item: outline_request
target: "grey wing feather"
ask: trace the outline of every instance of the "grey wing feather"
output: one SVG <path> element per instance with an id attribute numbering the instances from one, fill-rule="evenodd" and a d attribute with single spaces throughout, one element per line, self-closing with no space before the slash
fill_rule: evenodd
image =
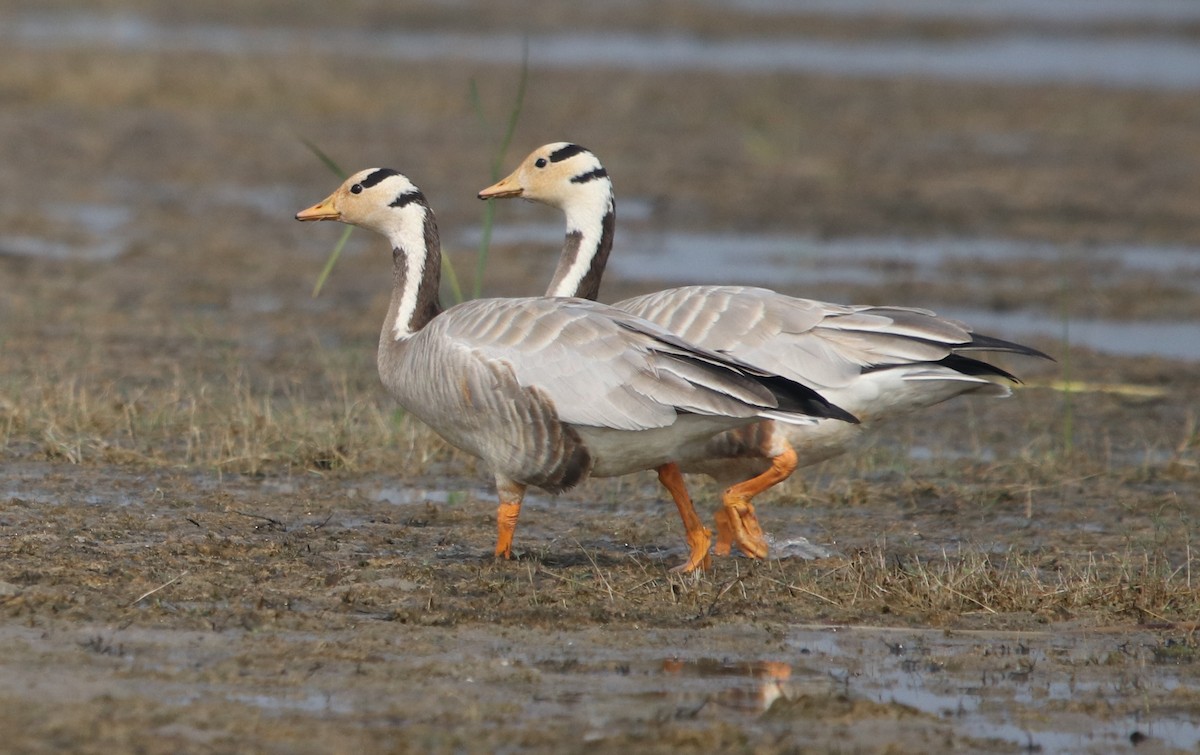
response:
<path id="1" fill-rule="evenodd" d="M 535 298 L 475 301 L 454 307 L 429 325 L 430 337 L 442 336 L 459 354 L 460 367 L 483 380 L 486 364 L 503 363 L 510 369 L 520 387 L 536 387 L 556 409 L 561 420 L 571 424 L 629 430 L 641 430 L 672 425 L 679 411 L 740 417 L 758 416 L 760 408 L 773 409 L 776 403 L 768 390 L 730 371 L 698 368 L 693 360 L 675 358 L 671 350 L 679 348 L 656 337 L 660 331 L 637 318 L 591 301 Z M 663 338 L 678 340 L 662 331 Z"/>
<path id="2" fill-rule="evenodd" d="M 897 307 L 845 306 L 785 296 L 766 289 L 735 286 L 695 286 L 670 289 L 619 302 L 616 306 L 656 322 L 689 341 L 730 354 L 748 363 L 818 389 L 845 387 L 868 368 L 941 360 L 972 341 L 972 331 L 962 324 L 921 309 Z"/>

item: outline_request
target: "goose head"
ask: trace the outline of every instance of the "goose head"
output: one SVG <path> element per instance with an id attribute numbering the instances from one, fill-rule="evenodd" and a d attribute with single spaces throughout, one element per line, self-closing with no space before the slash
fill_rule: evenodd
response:
<path id="1" fill-rule="evenodd" d="M 545 204 L 562 210 L 612 197 L 612 186 L 606 170 L 594 154 L 581 146 L 566 142 L 557 142 L 542 146 L 532 152 L 509 176 L 479 192 L 478 197 L 484 199 L 518 197 Z"/>
<path id="2" fill-rule="evenodd" d="M 415 207 L 423 216 L 427 206 L 423 194 L 410 179 L 394 170 L 386 168 L 373 168 L 356 172 L 324 200 L 296 214 L 296 219 L 302 221 L 334 220 L 375 231 L 393 239 L 404 234 L 405 228 L 421 228 L 422 222 L 411 216 L 409 209 Z"/>

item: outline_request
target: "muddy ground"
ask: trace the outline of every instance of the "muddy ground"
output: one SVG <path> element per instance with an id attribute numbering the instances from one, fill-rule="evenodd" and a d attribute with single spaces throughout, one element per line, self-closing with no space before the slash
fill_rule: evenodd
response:
<path id="1" fill-rule="evenodd" d="M 1196 575 L 1200 368 L 1170 354 L 1123 358 L 1071 344 L 1072 318 L 1178 324 L 1200 320 L 1196 280 L 1169 270 L 1129 275 L 1089 264 L 1089 250 L 1106 243 L 1196 249 L 1200 239 L 1200 99 L 1187 90 L 677 70 L 534 68 L 505 169 L 543 141 L 573 139 L 602 154 L 633 227 L 705 233 L 789 233 L 809 237 L 998 238 L 1056 244 L 1062 256 L 945 268 L 929 280 L 898 264 L 886 283 L 851 282 L 791 293 L 835 300 L 1020 311 L 1063 324 L 1066 336 L 1031 339 L 1058 362 L 1004 361 L 1028 381 L 1012 400 L 955 402 L 883 431 L 858 453 L 806 470 L 760 503 L 776 556 L 765 563 L 726 557 L 701 576 L 671 574 L 685 553 L 678 519 L 649 476 L 591 482 L 561 497 L 532 496 L 522 515 L 514 562 L 493 561 L 494 503 L 485 475 L 393 407 L 374 379 L 374 346 L 390 273 L 381 241 L 356 232 L 321 297 L 309 293 L 338 232 L 289 219 L 338 183 L 300 140 L 317 144 L 348 170 L 382 164 L 406 171 L 429 195 L 463 286 L 471 288 L 481 204 L 519 68 L 438 58 L 417 62 L 346 51 L 179 50 L 72 34 L 61 16 L 46 37 L 7 39 L 0 56 L 0 554 L 0 729 L 11 752 L 689 751 L 828 752 L 1194 751 L 1200 741 Z M 287 4 L 164 7 L 116 0 L 84 19 L 140 19 L 202 35 L 202 28 L 491 31 L 685 31 L 705 38 L 816 35 L 828 40 L 959 39 L 1024 28 L 1025 22 L 757 15 L 682 3 L 574 19 L 553 4 L 531 5 L 522 20 L 468 4 L 387 10 L 347 3 L 335 19 Z M 551 270 L 554 244 L 494 247 L 482 288 L 492 296 L 536 292 Z M 1197 37 L 1195 22 L 1164 28 L 1124 22 L 1093 25 L 1091 35 Z M 497 223 L 557 222 L 547 210 L 502 204 Z M 73 4 L 5 2 L 5 14 L 20 20 Z M 609 301 L 662 283 L 629 277 L 605 284 Z M 712 511 L 717 490 L 695 480 L 701 510 Z"/>

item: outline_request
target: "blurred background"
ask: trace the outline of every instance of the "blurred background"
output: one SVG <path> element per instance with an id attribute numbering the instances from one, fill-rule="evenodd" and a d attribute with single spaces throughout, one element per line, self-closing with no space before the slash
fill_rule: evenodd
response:
<path id="1" fill-rule="evenodd" d="M 0 0 L 0 607 L 0 727 L 14 751 L 508 751 L 741 751 L 1087 751 L 1197 747 L 1195 543 L 1200 457 L 1200 0 L 556 0 L 296 1 Z M 342 182 L 309 145 L 348 171 L 389 166 L 410 175 L 432 203 L 461 290 L 499 297 L 544 291 L 562 242 L 562 216 L 538 204 L 497 201 L 486 259 L 487 207 L 475 194 L 546 141 L 577 141 L 600 156 L 617 187 L 617 235 L 603 301 L 683 283 L 752 283 L 824 301 L 923 306 L 1051 353 L 1058 361 L 1004 360 L 1027 384 L 1011 400 L 953 400 L 880 433 L 874 445 L 803 471 L 759 500 L 774 560 L 721 559 L 714 573 L 684 578 L 665 571 L 685 554 L 678 521 L 650 473 L 525 498 L 516 562 L 493 563 L 495 498 L 488 479 L 397 408 L 378 383 L 374 354 L 392 277 L 386 242 L 355 230 L 319 297 L 311 291 L 343 228 L 292 219 Z M 688 481 L 706 520 L 719 491 Z M 809 540 L 834 554 L 811 563 L 794 557 Z"/>
<path id="2" fill-rule="evenodd" d="M 0 2 L 0 330 L 10 407 L 39 375 L 90 375 L 125 395 L 186 375 L 245 374 L 250 384 L 305 383 L 315 348 L 344 357 L 367 388 L 390 275 L 383 241 L 357 231 L 319 298 L 309 294 L 340 230 L 294 223 L 292 214 L 327 195 L 340 181 L 304 143 L 315 145 L 347 171 L 387 165 L 407 173 L 428 194 L 463 290 L 501 296 L 541 292 L 561 243 L 561 217 L 549 208 L 511 201 L 497 205 L 491 256 L 477 260 L 485 208 L 474 195 L 542 142 L 565 140 L 586 145 L 604 160 L 618 191 L 618 236 L 603 300 L 677 283 L 748 282 L 831 301 L 925 306 L 966 320 L 988 333 L 1031 343 L 1059 356 L 1059 365 L 1030 367 L 1033 378 L 1170 384 L 1200 358 L 1200 6 L 1188 0 L 913 0 L 723 0 L 646 3 L 476 2 L 284 2 L 168 3 L 145 0 Z M 512 114 L 517 123 L 507 152 L 500 149 Z M 527 49 L 527 89 L 517 99 Z"/>

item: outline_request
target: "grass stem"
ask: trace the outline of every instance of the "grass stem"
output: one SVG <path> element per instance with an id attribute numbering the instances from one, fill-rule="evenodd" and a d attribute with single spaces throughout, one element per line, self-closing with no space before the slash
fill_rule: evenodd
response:
<path id="1" fill-rule="evenodd" d="M 503 137 L 493 157 L 491 168 L 491 182 L 498 181 L 522 110 L 528 79 L 528 61 L 529 45 L 527 37 L 523 42 L 522 59 L 516 94 L 510 110 Z M 488 200 L 485 205 L 481 236 L 476 258 L 475 274 L 472 289 L 472 298 L 477 298 L 481 295 L 484 275 L 486 270 L 494 222 L 495 209 L 493 200 Z M 481 125 L 485 131 L 490 131 L 475 82 L 472 79 L 470 87 L 471 100 Z"/>

